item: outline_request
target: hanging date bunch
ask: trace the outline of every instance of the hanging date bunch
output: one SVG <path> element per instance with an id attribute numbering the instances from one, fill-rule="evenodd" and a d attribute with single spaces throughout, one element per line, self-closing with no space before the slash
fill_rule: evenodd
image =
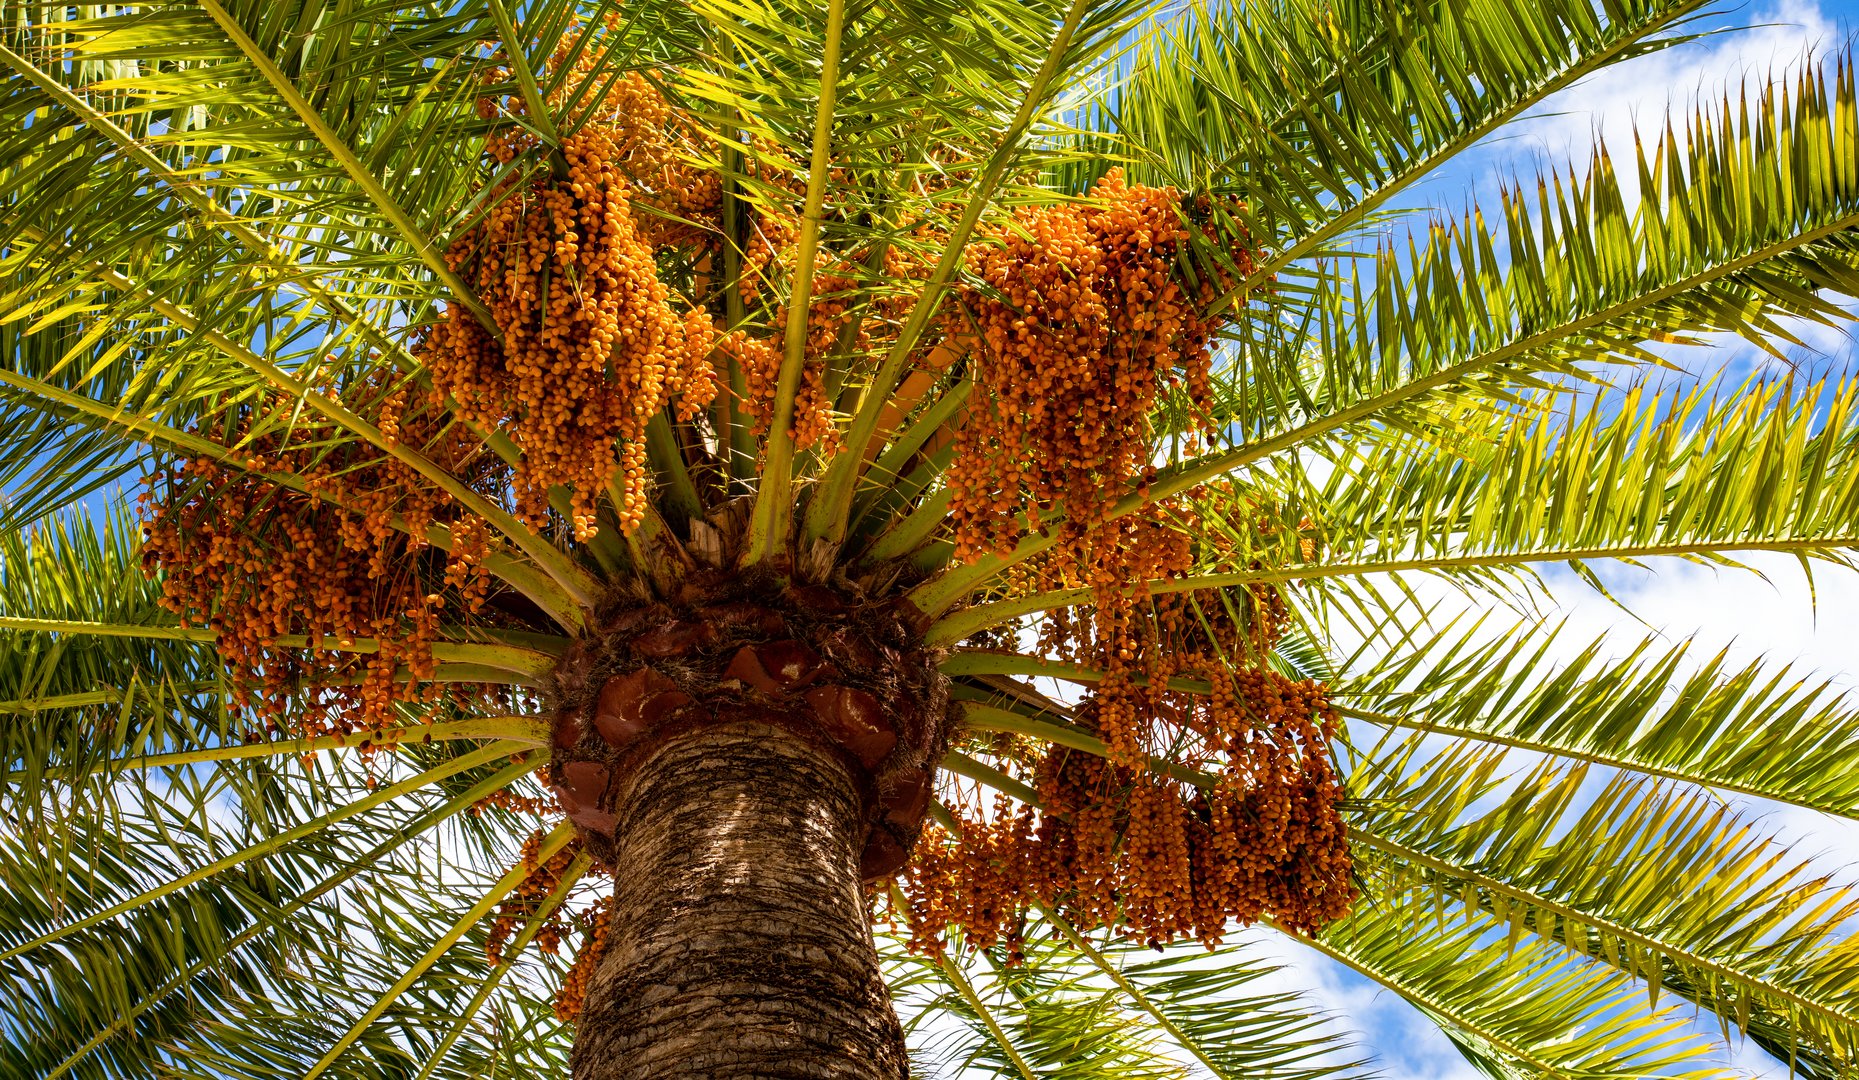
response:
<path id="1" fill-rule="evenodd" d="M 1094 691 L 1093 731 L 1106 742 L 1112 761 L 1136 768 L 1150 754 L 1166 752 L 1169 745 L 1145 724 L 1166 709 L 1166 681 L 1177 676 L 1218 682 L 1228 668 L 1275 678 L 1267 663 L 1290 614 L 1279 589 L 1264 585 L 1228 592 L 1150 594 L 1154 584 L 1184 577 L 1197 562 L 1195 535 L 1206 536 L 1204 515 L 1212 510 L 1229 516 L 1235 507 L 1257 507 L 1227 481 L 1217 483 L 1097 526 L 1082 555 L 1055 551 L 1034 559 L 1026 577 L 1035 589 L 1090 587 L 1092 602 L 1050 612 L 1037 626 L 1041 655 L 1097 669 L 1104 674 Z"/>
<path id="2" fill-rule="evenodd" d="M 487 600 L 491 579 L 480 567 L 489 545 L 487 525 L 432 487 L 409 466 L 358 440 L 328 439 L 328 432 L 300 420 L 290 439 L 270 432 L 249 438 L 249 416 L 234 429 L 226 460 L 180 459 L 146 477 L 138 503 L 145 574 L 161 577 L 161 603 L 186 625 L 212 629 L 239 704 L 294 737 L 344 733 L 390 720 L 396 702 L 419 700 L 430 692 L 437 669 L 432 650 L 442 621 L 477 613 Z M 502 466 L 460 429 L 447 423 L 437 398 L 385 387 L 371 377 L 335 393 L 355 412 L 374 417 L 385 437 L 407 444 L 480 489 L 493 490 L 503 482 Z M 449 550 L 432 551 L 428 531 L 446 536 Z M 278 398 L 268 403 L 276 414 L 289 415 L 293 403 Z"/>
<path id="3" fill-rule="evenodd" d="M 1157 596 L 1133 650 L 1154 675 L 1087 697 L 1072 719 L 1102 739 L 1119 730 L 1133 743 L 1102 756 L 1057 746 L 981 745 L 972 749 L 1038 792 L 1039 807 L 987 804 L 975 793 L 949 800 L 959 830 L 928 832 L 904 881 L 908 920 L 917 949 L 938 950 L 952 928 L 978 949 L 1004 941 L 1013 948 L 1035 899 L 1084 928 L 1107 926 L 1149 945 L 1190 938 L 1217 946 L 1231 923 L 1248 924 L 1268 917 L 1299 932 L 1313 932 L 1346 913 L 1355 897 L 1349 852 L 1338 806 L 1343 791 L 1327 750 L 1337 717 L 1321 684 L 1290 679 L 1259 662 L 1281 633 L 1286 613 L 1275 591 L 1260 588 L 1239 611 L 1213 597 Z M 1190 679 L 1206 688 L 1169 689 L 1168 679 Z"/>
<path id="4" fill-rule="evenodd" d="M 646 515 L 646 426 L 668 403 L 687 421 L 704 408 L 718 390 L 710 358 L 717 334 L 708 312 L 680 302 L 660 274 L 659 253 L 697 242 L 718 194 L 714 174 L 685 167 L 678 126 L 668 102 L 643 76 L 633 72 L 614 81 L 563 139 L 555 163 L 491 192 L 491 208 L 479 223 L 453 241 L 446 254 L 447 263 L 473 289 L 488 311 L 490 327 L 460 304 L 450 304 L 422 345 L 437 386 L 457 400 L 468 419 L 505 428 L 524 455 L 514 483 L 519 516 L 533 526 L 547 519 L 549 487 L 569 487 L 573 535 L 584 541 L 597 531 L 596 500 L 616 474 L 619 526 L 630 532 Z M 484 152 L 498 166 L 536 148 L 535 137 L 513 126 L 489 136 Z M 520 95 L 481 98 L 481 114 L 523 113 Z M 569 101 L 592 69 L 572 71 L 557 98 Z"/>
<path id="5" fill-rule="evenodd" d="M 1200 532 L 1193 496 L 1156 501 L 1133 513 L 1109 517 L 1111 506 L 1149 473 L 1155 452 L 1150 416 L 1170 390 L 1183 390 L 1188 407 L 1205 412 L 1211 391 L 1211 345 L 1221 317 L 1210 308 L 1253 265 L 1250 249 L 1235 241 L 1193 274 L 1189 249 L 1198 234 L 1209 244 L 1216 236 L 1210 199 L 1186 200 L 1176 189 L 1130 185 L 1113 169 L 1084 202 L 1024 212 L 971 260 L 987 288 L 974 290 L 956 321 L 969 320 L 968 338 L 982 398 L 959 433 L 948 476 L 957 558 L 1006 553 L 1030 530 L 1057 529 L 1059 541 L 1033 564 L 1027 585 L 1036 589 L 1091 588 L 1094 601 L 1074 615 L 1058 612 L 1042 626 L 1041 646 L 1048 655 L 1101 668 L 1102 732 L 1115 761 L 1140 763 L 1128 685 L 1165 654 L 1144 646 L 1145 583 L 1183 576 L 1195 565 L 1190 538 Z M 957 325 L 946 330 L 951 340 L 964 340 Z"/>
<path id="6" fill-rule="evenodd" d="M 1173 189 L 1129 185 L 1114 171 L 1081 203 L 1024 212 L 972 256 L 971 269 L 982 281 L 944 325 L 945 341 L 965 343 L 981 396 L 958 436 L 949 482 L 957 558 L 1004 554 L 1031 531 L 1057 530 L 1057 543 L 1009 580 L 1008 591 L 1090 588 L 1092 603 L 1050 613 L 1038 628 L 1041 654 L 1098 671 L 1093 692 L 1065 719 L 1103 743 L 1101 754 L 1041 744 L 973 743 L 969 750 L 1037 793 L 1037 805 L 1015 807 L 957 787 L 950 801 L 956 829 L 928 835 L 903 882 L 916 947 L 936 950 L 953 928 L 972 946 L 1014 945 L 1035 900 L 1085 927 L 1107 926 L 1150 945 L 1191 937 L 1215 945 L 1231 925 L 1269 917 L 1294 930 L 1313 931 L 1345 913 L 1354 897 L 1350 860 L 1338 807 L 1342 789 L 1328 752 L 1336 718 L 1321 684 L 1284 677 L 1267 664 L 1289 614 L 1274 588 L 1152 595 L 1147 583 L 1181 578 L 1195 567 L 1200 508 L 1246 506 L 1232 491 L 1191 493 L 1112 518 L 1112 505 L 1148 477 L 1155 452 L 1150 413 L 1178 390 L 1188 407 L 1205 411 L 1211 396 L 1211 346 L 1220 318 L 1210 308 L 1253 264 L 1244 244 L 1229 245 L 1210 272 L 1187 273 L 1189 244 L 1214 237 L 1207 200 L 1190 205 Z"/>
<path id="7" fill-rule="evenodd" d="M 981 281 L 945 321 L 946 339 L 969 342 L 980 397 L 960 433 L 948 478 L 957 558 L 1009 552 L 1020 538 L 1062 515 L 1062 542 L 1078 555 L 1090 555 L 1090 535 L 1116 500 L 1150 464 L 1153 436 L 1148 415 L 1171 387 L 1183 387 L 1191 404 L 1204 408 L 1209 398 L 1210 347 L 1218 317 L 1207 313 L 1211 302 L 1252 266 L 1252 253 L 1240 244 L 1226 252 L 1231 265 L 1190 285 L 1182 267 L 1197 225 L 1178 190 L 1127 184 L 1115 169 L 1095 186 L 1088 201 L 1024 211 L 970 254 L 970 269 Z"/>

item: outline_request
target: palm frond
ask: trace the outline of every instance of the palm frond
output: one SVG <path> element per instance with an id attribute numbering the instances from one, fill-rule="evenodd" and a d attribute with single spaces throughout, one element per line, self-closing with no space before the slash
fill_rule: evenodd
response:
<path id="1" fill-rule="evenodd" d="M 1342 448 L 1321 504 L 1336 516 L 1337 532 L 1318 527 L 1325 553 L 1320 566 L 1287 567 L 1276 580 L 1361 574 L 1380 566 L 1450 574 L 1457 567 L 1674 555 L 1714 560 L 1745 550 L 1787 551 L 1844 564 L 1859 514 L 1859 486 L 1852 472 L 1856 430 L 1852 387 L 1817 381 L 1757 384 L 1713 395 L 1706 389 L 1647 392 L 1642 386 L 1585 400 L 1568 415 L 1537 407 L 1514 417 L 1467 410 L 1440 417 L 1443 426 L 1463 434 L 1426 439 L 1396 434 Z"/>
<path id="2" fill-rule="evenodd" d="M 1027 925 L 1023 957 L 1011 961 L 999 950 L 971 955 L 962 950 L 929 960 L 911 954 L 893 954 L 892 965 L 915 972 L 909 980 L 900 979 L 899 1007 L 908 1027 L 949 1017 L 965 1022 L 965 1029 L 949 1029 L 945 1022 L 924 1030 L 923 1063 L 939 1070 L 983 1069 L 1009 1077 L 1256 1077 L 1262 1080 L 1306 1080 L 1363 1075 L 1338 1035 L 1325 1028 L 1323 1017 L 1299 1006 L 1295 996 L 1254 987 L 1274 969 L 1249 955 L 1245 943 L 1228 946 L 1211 955 L 1175 951 L 1158 959 L 1137 944 L 1070 938 L 1043 918 Z"/>
<path id="3" fill-rule="evenodd" d="M 1393 880 L 1458 899 L 1467 911 L 1486 913 L 1514 939 L 1525 932 L 1650 983 L 1655 1000 L 1661 986 L 1719 1014 L 1788 1060 L 1813 1060 L 1846 1069 L 1859 1027 L 1854 953 L 1847 935 L 1859 901 L 1766 837 L 1732 807 L 1707 794 L 1624 774 L 1593 791 L 1586 767 L 1544 766 L 1505 789 L 1494 788 L 1493 768 L 1502 755 L 1454 752 L 1422 758 L 1411 740 L 1364 760 L 1354 794 L 1364 808 L 1350 818 L 1352 842 L 1373 861 L 1388 860 Z"/>
<path id="4" fill-rule="evenodd" d="M 1688 1015 L 1670 1006 L 1652 1008 L 1628 978 L 1570 955 L 1554 942 L 1531 937 L 1509 944 L 1502 923 L 1478 911 L 1467 911 L 1424 890 L 1404 890 L 1360 903 L 1354 913 L 1315 940 L 1294 938 L 1392 990 L 1442 1026 L 1475 1067 L 1497 1080 L 1527 1077 L 1633 1078 L 1666 1076 L 1727 1080 L 1735 1074 L 1709 1064 L 1713 1044 L 1687 1030 Z"/>
<path id="5" fill-rule="evenodd" d="M 6 702 L 6 720 L 0 723 L 0 807 L 17 814 L 36 805 L 34 794 L 53 774 L 73 783 L 95 774 L 109 775 L 112 761 L 169 747 L 239 739 L 244 725 L 221 705 L 218 659 L 199 643 L 152 634 L 131 636 L 57 636 L 13 628 L 0 632 L 0 695 Z M 158 604 L 159 588 L 143 574 L 135 547 L 135 525 L 120 511 L 101 520 L 81 515 L 61 515 L 27 528 L 0 531 L 0 618 L 100 622 L 137 628 L 169 622 Z"/>
<path id="6" fill-rule="evenodd" d="M 1312 1080 L 1352 1074 L 1361 1064 L 1341 1061 L 1343 1046 L 1334 1036 L 1321 1030 L 1319 1017 L 1285 1008 L 1296 1002 L 1295 994 L 1247 995 L 1240 991 L 1271 969 L 1241 960 L 1243 946 L 1212 957 L 1184 954 L 1138 960 L 1135 944 L 1124 942 L 1098 947 L 1054 913 L 1043 909 L 1040 914 L 1070 945 L 1123 991 L 1126 1006 L 1151 1016 L 1168 1040 L 1219 1080 L 1247 1077 Z"/>
<path id="7" fill-rule="evenodd" d="M 60 987 L 59 993 L 95 1011 L 74 1015 L 73 1007 L 41 1000 L 32 1003 L 48 1017 L 63 1016 L 59 1023 L 47 1025 L 45 1039 L 33 1047 L 49 1080 L 70 1074 L 83 1075 L 100 1066 L 94 1058 L 119 1061 L 125 1047 L 133 1051 L 156 1044 L 175 1028 L 174 1019 L 204 1003 L 198 982 L 225 984 L 223 971 L 255 963 L 257 972 L 283 966 L 283 956 L 264 951 L 266 939 L 286 937 L 295 918 L 314 914 L 309 908 L 362 873 L 383 873 L 398 849 L 469 808 L 507 783 L 504 776 L 496 773 L 390 831 L 378 844 L 344 863 L 335 872 L 296 893 L 287 903 L 261 908 L 243 929 L 223 937 L 207 936 L 204 945 L 163 960 L 153 950 L 134 954 L 150 960 L 129 970 L 132 977 L 99 981 L 100 974 L 125 970 L 115 955 L 120 944 L 112 939 L 99 949 L 87 943 L 68 949 L 73 961 L 55 966 L 46 981 Z M 84 1040 L 54 1064 L 48 1054 L 64 1052 L 57 1036 Z M 191 996 L 177 1005 L 172 996 L 186 987 Z M 128 936 L 124 945 L 143 944 Z M 153 1011 L 154 1019 L 141 1019 Z"/>
<path id="8" fill-rule="evenodd" d="M 1674 32 L 1701 14 L 1700 0 L 1656 0 L 1596 6 L 1574 0 L 1516 6 L 1493 3 L 1389 8 L 1369 3 L 1279 2 L 1195 6 L 1178 21 L 1159 23 L 1129 57 L 1127 83 L 1087 121 L 1103 130 L 1102 142 L 1128 156 L 1137 173 L 1192 190 L 1234 191 L 1248 201 L 1248 229 L 1270 253 L 1233 291 L 1242 297 L 1278 277 L 1282 286 L 1297 280 L 1303 260 L 1330 254 L 1401 192 L 1558 91 L 1603 68 L 1689 40 Z M 1301 289 L 1294 285 L 1282 302 L 1296 306 Z"/>
<path id="9" fill-rule="evenodd" d="M 1652 636 L 1630 645 L 1612 634 L 1570 644 L 1566 626 L 1522 621 L 1495 629 L 1489 623 L 1449 628 L 1378 657 L 1375 668 L 1335 682 L 1338 703 L 1348 719 L 1540 752 L 1668 779 L 1691 782 L 1849 817 L 1859 816 L 1859 791 L 1848 758 L 1859 743 L 1859 718 L 1832 682 L 1811 679 L 1791 665 L 1762 662 L 1735 665 L 1725 652 L 1701 656 L 1687 641 L 1668 646 Z"/>

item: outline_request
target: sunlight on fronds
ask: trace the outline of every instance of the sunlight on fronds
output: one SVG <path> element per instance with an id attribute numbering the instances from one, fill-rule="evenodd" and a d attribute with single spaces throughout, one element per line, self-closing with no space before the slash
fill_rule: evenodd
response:
<path id="1" fill-rule="evenodd" d="M 1278 932 L 1401 994 L 1488 1076 L 1717 1076 L 1673 995 L 1815 1080 L 1859 1069 L 1850 892 L 1776 845 L 1718 791 L 1854 817 L 1852 709 L 1793 667 L 1505 616 L 1434 625 L 1425 589 L 1442 584 L 1476 607 L 1540 601 L 1546 566 L 1601 587 L 1600 566 L 1676 557 L 1737 570 L 1744 553 L 1781 552 L 1844 573 L 1859 541 L 1859 459 L 1851 378 L 1687 385 L 1670 374 L 1671 346 L 1732 339 L 1779 357 L 1802 325 L 1848 320 L 1859 279 L 1859 91 L 1848 55 L 1444 218 L 1414 187 L 1581 78 L 1701 33 L 1699 0 L 1390 6 L 1359 0 L 1268 0 L 1173 7 L 1137 1 L 470 0 L 444 9 L 205 0 L 76 8 L 6 2 L 0 28 L 0 813 L 0 1072 L 41 1077 L 559 1074 L 608 950 L 635 929 L 613 915 L 618 805 L 656 748 L 741 714 L 827 754 L 848 780 L 850 883 L 874 898 L 885 975 L 924 1064 L 1006 1076 L 1310 1078 L 1359 1072 L 1322 1017 L 1258 982 L 1257 935 Z"/>

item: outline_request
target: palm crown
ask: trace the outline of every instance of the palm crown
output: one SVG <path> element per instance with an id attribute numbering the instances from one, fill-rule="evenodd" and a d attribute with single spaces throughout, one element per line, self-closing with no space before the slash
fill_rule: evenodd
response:
<path id="1" fill-rule="evenodd" d="M 1225 935 L 1260 920 L 1402 994 L 1491 1076 L 1716 1075 L 1682 1010 L 1695 1003 L 1813 1078 L 1859 1069 L 1852 896 L 1822 881 L 1708 789 L 1859 815 L 1859 714 L 1788 668 L 1698 659 L 1654 639 L 1573 649 L 1533 619 L 1442 627 L 1414 617 L 1414 583 L 1433 577 L 1500 606 L 1535 587 L 1533 566 L 1774 551 L 1844 565 L 1859 536 L 1853 388 L 1812 382 L 1664 392 L 1638 381 L 1658 345 L 1726 332 L 1777 350 L 1790 316 L 1832 321 L 1859 278 L 1859 105 L 1844 61 L 1644 140 L 1635 156 L 1507 192 L 1498 211 L 1409 224 L 1394 210 L 1413 183 L 1586 73 L 1677 41 L 1698 0 L 1398 6 L 1283 0 L 1156 14 L 1137 2 L 471 2 L 441 6 L 200 1 L 73 10 L 7 3 L 1 165 L 6 502 L 0 881 L 1 1055 L 13 1075 L 438 1076 L 560 1071 L 614 919 L 616 776 L 714 694 L 832 743 L 863 791 L 862 857 L 887 983 L 919 1057 L 1017 1076 L 1315 1076 L 1348 1071 L 1307 1007 L 1250 986 L 1265 967 Z"/>

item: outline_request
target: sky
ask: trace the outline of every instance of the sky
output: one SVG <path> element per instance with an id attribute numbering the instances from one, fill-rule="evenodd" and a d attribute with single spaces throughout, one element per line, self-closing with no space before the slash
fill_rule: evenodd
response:
<path id="1" fill-rule="evenodd" d="M 1718 10 L 1691 28 L 1725 31 L 1604 70 L 1554 97 L 1492 141 L 1417 186 L 1411 202 L 1454 212 L 1473 201 L 1494 206 L 1500 185 L 1553 169 L 1584 168 L 1596 137 L 1622 156 L 1632 153 L 1635 128 L 1652 137 L 1664 126 L 1669 109 L 1680 122 L 1704 94 L 1705 104 L 1799 71 L 1805 57 L 1835 55 L 1859 28 L 1859 0 L 1760 0 Z M 1818 571 L 1811 589 L 1792 557 L 1747 559 L 1755 574 L 1723 571 L 1675 560 L 1654 560 L 1644 569 L 1596 567 L 1620 606 L 1563 571 L 1547 574 L 1551 594 L 1571 626 L 1563 640 L 1585 642 L 1609 631 L 1634 641 L 1647 631 L 1623 613 L 1622 605 L 1673 641 L 1694 638 L 1701 657 L 1727 647 L 1735 659 L 1797 663 L 1859 693 L 1859 574 Z M 1468 1080 L 1480 1076 L 1447 1041 L 1435 1025 L 1397 996 L 1284 938 L 1257 932 L 1257 947 L 1285 965 L 1272 979 L 1305 994 L 1354 1034 L 1385 1075 L 1401 1080 Z M 1750 812 L 1792 850 L 1845 881 L 1859 881 L 1859 824 L 1808 811 L 1746 801 Z M 1720 372 L 1731 381 L 1784 366 L 1741 342 L 1717 341 L 1670 357 L 1699 378 Z M 1808 373 L 1846 370 L 1855 358 L 1855 343 L 1845 329 L 1802 327 L 1804 347 L 1789 350 L 1788 365 Z M 1788 1077 L 1788 1069 L 1752 1045 L 1736 1044 L 1720 1064 L 1762 1079 Z M 1716 1033 L 1717 1021 L 1703 1017 L 1697 1029 Z"/>

